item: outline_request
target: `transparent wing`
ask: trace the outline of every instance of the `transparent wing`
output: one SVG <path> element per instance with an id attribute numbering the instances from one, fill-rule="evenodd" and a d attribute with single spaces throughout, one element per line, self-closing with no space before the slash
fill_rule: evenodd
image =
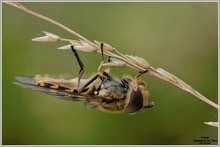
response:
<path id="1" fill-rule="evenodd" d="M 48 86 L 44 86 L 36 85 L 33 76 L 20 76 L 15 78 L 18 81 L 16 82 L 12 82 L 15 84 L 22 87 L 30 89 L 37 91 L 38 91 L 51 95 L 55 96 L 62 99 L 69 100 L 80 101 L 84 100 L 85 101 L 89 101 L 93 100 L 97 101 L 97 105 L 98 104 L 105 100 L 105 98 L 94 96 L 96 95 L 85 95 L 79 94 L 75 92 L 71 92 L 65 91 L 65 88 L 63 87 L 59 87 L 56 89 L 52 89 Z"/>

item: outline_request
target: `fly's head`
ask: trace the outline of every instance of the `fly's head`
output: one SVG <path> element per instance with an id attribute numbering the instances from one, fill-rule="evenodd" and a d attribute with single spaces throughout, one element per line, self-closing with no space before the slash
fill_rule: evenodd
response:
<path id="1" fill-rule="evenodd" d="M 125 113 L 129 114 L 133 114 L 140 111 L 144 110 L 146 108 L 152 108 L 154 104 L 153 102 L 148 103 L 148 100 L 150 96 L 150 93 L 146 86 L 145 82 L 144 82 L 140 80 L 135 80 L 127 77 L 122 79 L 122 83 L 123 83 L 128 86 L 129 92 L 128 90 L 127 97 L 125 111 Z"/>

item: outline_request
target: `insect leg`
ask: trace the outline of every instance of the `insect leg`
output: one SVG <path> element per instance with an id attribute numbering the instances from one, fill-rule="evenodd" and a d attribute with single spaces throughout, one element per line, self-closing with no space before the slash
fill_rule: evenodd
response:
<path id="1" fill-rule="evenodd" d="M 111 58 L 111 56 L 108 57 L 108 62 L 110 62 Z"/>
<path id="2" fill-rule="evenodd" d="M 138 80 L 141 80 L 141 75 L 149 71 L 147 70 L 143 71 L 140 71 L 138 75 L 137 75 L 134 77 Z"/>
<path id="3" fill-rule="evenodd" d="M 102 42 L 100 47 L 101 49 L 102 60 L 98 68 L 98 72 L 99 72 L 103 74 L 104 71 L 101 70 L 101 68 L 104 62 L 104 58 L 103 47 L 104 44 Z"/>
<path id="4" fill-rule="evenodd" d="M 104 62 L 104 58 L 103 47 L 104 43 L 101 43 L 101 50 L 102 60 L 98 68 L 98 73 L 93 76 L 86 84 L 79 89 L 79 87 L 78 86 L 79 91 L 78 89 L 78 93 L 81 93 L 87 86 L 93 82 L 99 77 L 106 76 L 108 78 L 110 78 L 109 74 L 106 72 L 102 70 L 101 69 L 102 66 Z M 80 79 L 84 71 L 83 69 L 83 65 L 77 53 L 76 54 L 76 50 L 71 46 L 74 53 L 80 66 L 82 70 L 82 74 L 81 71 L 79 77 Z M 108 62 L 110 62 L 110 60 L 111 56 L 109 56 Z M 77 85 L 79 86 L 79 84 Z"/>
<path id="5" fill-rule="evenodd" d="M 78 93 L 80 93 L 89 85 L 93 82 L 99 77 L 99 73 L 96 74 L 84 85 L 78 90 Z"/>
<path id="6" fill-rule="evenodd" d="M 101 50 L 102 60 L 98 68 L 98 72 L 102 75 L 107 76 L 105 77 L 110 78 L 110 75 L 106 72 L 102 70 L 101 69 L 102 66 L 104 62 L 104 56 L 103 49 L 104 43 L 101 43 L 101 47 L 100 45 Z M 108 63 L 110 60 L 111 56 L 109 56 Z M 109 68 L 109 70 L 110 70 L 110 69 Z"/>
<path id="7" fill-rule="evenodd" d="M 84 86 L 80 88 L 78 92 L 79 92 L 79 93 L 83 90 L 90 84 L 97 79 L 97 78 L 102 76 L 103 75 L 107 77 L 108 79 L 110 77 L 108 73 L 102 70 L 101 69 L 102 66 L 104 62 L 104 58 L 103 47 L 104 43 L 101 43 L 101 48 L 100 46 L 101 50 L 102 60 L 98 68 L 98 73 L 91 78 Z M 109 55 L 108 62 L 110 62 L 111 55 L 110 57 Z"/>
<path id="8" fill-rule="evenodd" d="M 76 51 L 73 46 L 71 46 L 71 50 L 72 50 L 75 56 L 80 67 L 79 75 L 78 80 L 78 93 L 80 93 L 79 90 L 80 80 L 84 72 L 84 66 L 80 58 L 79 57 L 78 53 Z"/>

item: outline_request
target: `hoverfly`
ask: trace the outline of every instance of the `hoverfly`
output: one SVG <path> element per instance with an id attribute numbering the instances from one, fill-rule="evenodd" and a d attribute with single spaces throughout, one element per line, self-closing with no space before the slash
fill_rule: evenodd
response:
<path id="1" fill-rule="evenodd" d="M 57 49 L 71 49 L 75 56 L 80 67 L 80 69 L 78 78 L 70 79 L 56 79 L 38 75 L 34 77 L 30 77 L 24 76 L 16 77 L 17 81 L 13 83 L 15 84 L 24 87 L 43 92 L 47 94 L 53 95 L 63 99 L 69 100 L 73 100 L 77 101 L 82 100 L 86 101 L 86 107 L 88 108 L 97 107 L 101 110 L 108 112 L 116 112 L 121 113 L 132 114 L 145 109 L 153 107 L 154 103 L 148 103 L 148 99 L 150 95 L 145 83 L 141 79 L 141 74 L 148 72 L 151 67 L 149 63 L 141 57 L 128 55 L 123 55 L 112 46 L 108 44 L 102 42 L 94 41 L 95 43 L 88 40 L 79 34 L 75 32 L 61 24 L 51 19 L 30 10 L 26 8 L 20 4 L 15 2 L 8 2 L 7 4 L 14 6 L 27 12 L 33 15 L 55 24 L 78 37 L 79 40 L 66 39 L 56 35 L 48 32 L 44 32 L 46 36 L 36 38 L 31 41 L 48 42 L 66 41 L 70 44 Z M 101 63 L 98 69 L 97 74 L 88 79 L 83 79 L 81 78 L 84 72 L 84 66 L 79 56 L 78 55 L 77 51 L 90 52 L 96 52 L 101 53 L 102 57 Z M 139 73 L 134 79 L 127 76 L 122 78 L 121 81 L 111 76 L 110 71 L 110 66 L 124 67 L 128 67 L 139 71 Z M 109 56 L 108 63 L 104 63 L 104 54 Z M 109 67 L 105 70 L 101 70 L 103 66 Z"/>
<path id="2" fill-rule="evenodd" d="M 81 79 L 82 74 L 84 70 L 83 65 L 80 59 L 73 46 L 71 46 L 72 50 L 74 53 L 81 68 L 79 74 L 79 78 L 69 79 L 56 79 L 45 76 L 38 75 L 34 77 L 22 76 L 15 78 L 19 81 L 14 83 L 14 84 L 27 88 L 34 90 L 43 92 L 50 95 L 53 95 L 62 99 L 68 100 L 81 101 L 83 100 L 86 101 L 86 107 L 89 108 L 98 107 L 98 109 L 107 112 L 120 113 L 133 114 L 140 111 L 144 110 L 146 108 L 152 108 L 154 104 L 153 102 L 148 103 L 148 99 L 150 94 L 146 86 L 145 82 L 141 81 L 141 74 L 136 77 L 136 79 L 127 76 L 122 78 L 120 81 L 115 78 L 111 76 L 109 68 L 104 71 L 100 69 L 104 61 L 103 48 L 103 43 L 101 47 L 102 53 L 102 61 L 98 69 L 98 73 L 88 79 Z"/>

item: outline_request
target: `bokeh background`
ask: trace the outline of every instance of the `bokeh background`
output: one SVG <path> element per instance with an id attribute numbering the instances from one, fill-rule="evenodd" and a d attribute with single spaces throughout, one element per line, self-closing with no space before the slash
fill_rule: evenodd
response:
<path id="1" fill-rule="evenodd" d="M 54 33 L 65 38 L 77 39 L 72 35 L 56 26 L 11 6 L 2 4 L 2 65 L 2 94 L 2 144 L 56 145 L 156 145 L 192 145 L 200 145 L 194 141 L 207 137 L 211 140 L 218 140 L 218 129 L 204 124 L 207 121 L 218 121 L 218 111 L 195 97 L 166 82 L 146 74 L 142 78 L 147 84 L 151 94 L 150 101 L 155 101 L 155 107 L 134 115 L 116 114 L 110 114 L 94 109 L 86 109 L 83 102 L 74 102 L 62 100 L 45 94 L 20 87 L 12 84 L 15 76 L 22 75 L 48 74 L 54 76 L 70 76 L 74 77 L 78 75 L 79 67 L 71 50 L 60 51 L 55 48 L 65 45 L 65 43 L 44 43 L 32 42 L 31 39 L 43 35 L 42 30 Z M 161 67 L 172 73 L 193 87 L 214 102 L 218 104 L 218 2 L 212 2 L 130 2 L 104 2 L 82 3 L 78 2 L 54 3 L 31 2 L 22 4 L 28 8 L 64 24 L 92 41 L 97 40 L 112 44 L 122 53 L 140 56 L 147 60 L 154 68 Z M 88 77 L 95 73 L 101 60 L 101 54 L 78 52 L 85 66 L 85 72 L 84 77 Z M 124 74 L 137 75 L 136 71 L 126 68 L 111 68 L 112 75 L 121 78 Z M 212 145 L 219 142 L 210 141 Z"/>

